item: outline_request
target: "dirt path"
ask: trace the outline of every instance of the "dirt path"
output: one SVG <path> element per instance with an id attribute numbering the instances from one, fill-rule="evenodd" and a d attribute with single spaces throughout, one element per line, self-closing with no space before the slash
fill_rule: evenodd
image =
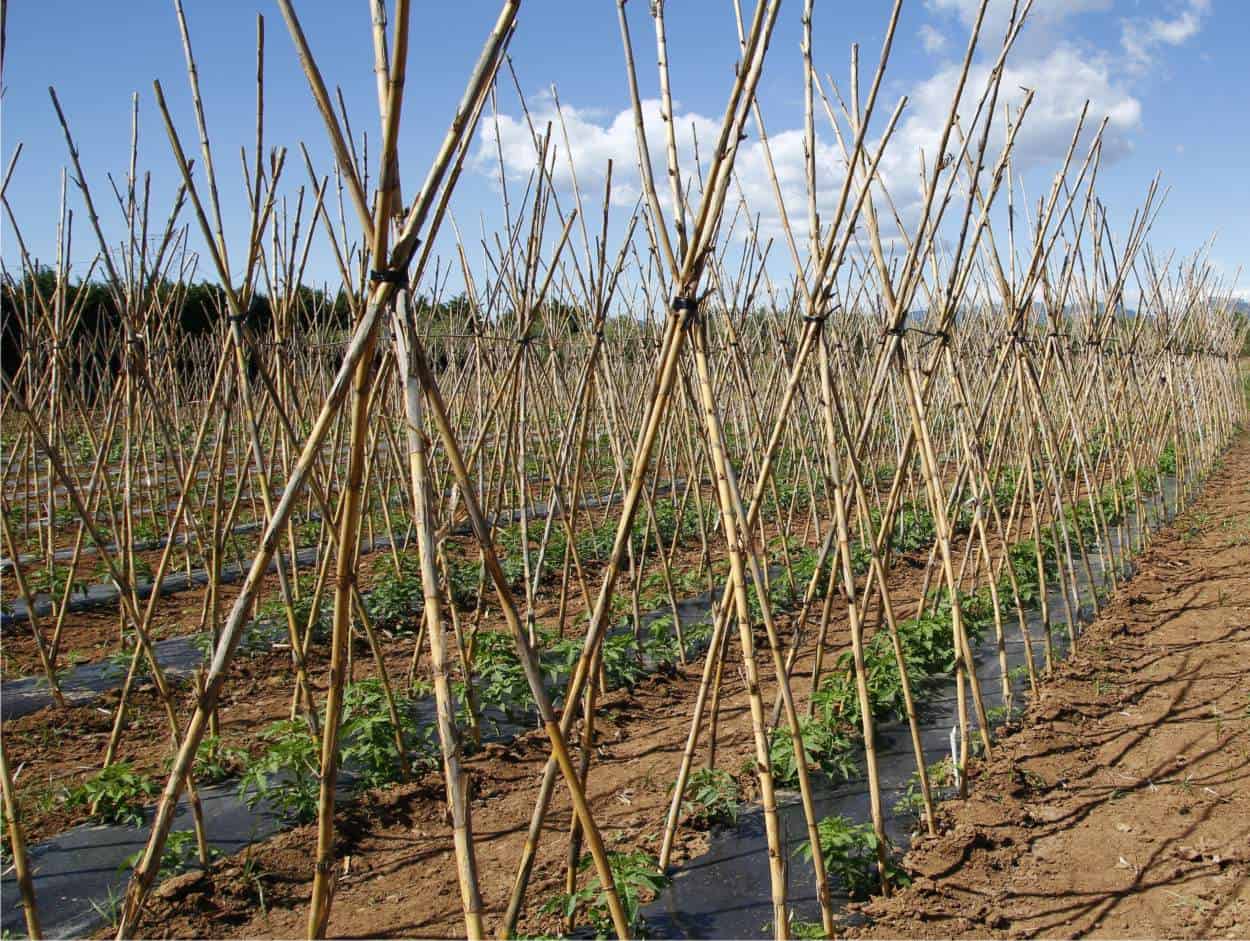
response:
<path id="1" fill-rule="evenodd" d="M 1076 655 L 1061 666 L 1015 734 L 1001 741 L 992 759 L 975 770 L 970 799 L 944 804 L 941 836 L 919 841 L 905 860 L 917 876 L 909 890 L 864 906 L 871 920 L 861 936 L 894 938 L 976 936 L 1250 937 L 1250 560 L 1250 434 L 1242 433 L 1194 505 L 1163 532 L 1139 561 L 1139 572 L 1086 632 Z"/>

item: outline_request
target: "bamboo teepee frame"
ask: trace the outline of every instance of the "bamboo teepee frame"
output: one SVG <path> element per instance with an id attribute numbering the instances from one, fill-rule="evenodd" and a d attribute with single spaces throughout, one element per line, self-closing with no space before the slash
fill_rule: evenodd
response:
<path id="1" fill-rule="evenodd" d="M 335 813 L 351 692 L 359 680 L 377 681 L 399 781 L 427 767 L 405 731 L 413 690 L 428 680 L 466 937 L 515 934 L 537 908 L 528 889 L 540 854 L 559 854 L 568 897 L 577 897 L 586 849 L 615 934 L 634 933 L 596 813 L 597 713 L 625 655 L 639 671 L 661 656 L 700 675 L 658 839 L 658 868 L 674 867 L 693 774 L 725 765 L 727 704 L 747 704 L 751 777 L 763 809 L 774 935 L 787 937 L 791 921 L 778 791 L 794 786 L 810 844 L 819 846 L 818 796 L 829 773 L 811 731 L 834 728 L 863 766 L 884 891 L 890 866 L 876 744 L 883 721 L 906 723 L 924 826 L 932 833 L 940 786 L 927 767 L 920 722 L 929 679 L 913 648 L 916 624 L 940 622 L 957 700 L 957 781 L 974 753 L 993 750 L 991 696 L 1015 706 L 1008 646 L 1019 641 L 1032 690 L 1150 536 L 1145 521 L 1178 512 L 1245 416 L 1236 358 L 1247 336 L 1205 254 L 1158 257 L 1148 239 L 1166 196 L 1155 179 L 1125 232 L 1114 231 L 1097 196 L 1105 122 L 1082 112 L 1049 191 L 1028 201 L 1012 153 L 1038 90 L 1008 97 L 1004 71 L 1032 4 L 1015 3 L 1002 36 L 983 36 L 987 2 L 979 7 L 934 152 L 922 155 L 919 200 L 909 211 L 886 167 L 908 100 L 884 114 L 879 99 L 903 3 L 892 6 L 878 63 L 862 97 L 858 47 L 852 47 L 847 91 L 819 74 L 815 3 L 802 4 L 802 182 L 783 179 L 756 98 L 781 0 L 734 6 L 739 58 L 714 141 L 687 137 L 675 112 L 670 68 L 678 45 L 655 1 L 657 125 L 635 62 L 636 8 L 617 0 L 637 154 L 638 200 L 624 212 L 614 202 L 625 169 L 608 165 L 599 206 L 578 183 L 599 170 L 580 163 L 557 95 L 549 119 L 530 108 L 508 63 L 533 152 L 533 171 L 517 180 L 503 161 L 498 81 L 521 5 L 503 0 L 440 147 L 418 187 L 399 151 L 413 11 L 407 0 L 369 5 L 380 133 L 372 162 L 341 96 L 332 96 L 292 3 L 278 0 L 335 159 L 329 174 L 301 147 L 306 183 L 293 184 L 286 150 L 265 145 L 264 20 L 257 19 L 256 136 L 243 158 L 248 238 L 230 246 L 189 23 L 175 0 L 200 153 L 185 150 L 159 81 L 152 90 L 181 179 L 163 221 L 139 159 L 137 98 L 126 175 L 111 186 L 124 239 L 113 245 L 59 97 L 50 95 L 67 144 L 52 267 L 34 258 L 3 195 L 21 269 L 3 277 L 19 356 L 5 377 L 0 531 L 20 608 L 5 620 L 60 716 L 78 707 L 63 688 L 88 569 L 116 610 L 119 695 L 101 765 L 117 765 L 151 699 L 168 729 L 170 770 L 115 930 L 136 932 L 184 791 L 192 809 L 198 862 L 209 865 L 212 834 L 196 796 L 198 754 L 225 733 L 220 711 L 236 659 L 269 620 L 290 678 L 281 709 L 317 742 L 317 837 L 307 934 L 330 933 L 336 870 Z M 474 826 L 474 758 L 500 707 L 485 675 L 503 657 L 521 679 L 515 721 L 537 723 L 549 750 L 509 899 L 482 897 Z M 193 631 L 211 640 L 212 654 L 193 681 L 193 712 L 160 658 L 160 623 L 175 576 L 204 583 Z M 6 734 L 0 756 L 6 826 L 32 937 L 40 932 L 25 837 L 31 818 L 21 742 Z M 464 165 L 496 148 L 504 226 L 471 244 L 451 214 Z M 75 286 L 71 182 L 86 212 L 96 257 Z M 200 259 L 213 279 L 208 332 L 194 338 L 177 321 L 197 295 Z M 756 146 L 774 205 L 752 205 L 738 169 L 743 146 Z M 315 293 L 304 281 L 312 244 L 328 243 L 342 284 Z M 378 601 L 381 582 L 417 586 L 400 633 Z M 820 852 L 811 855 L 824 932 L 835 932 L 834 889 Z M 690 620 L 684 600 L 707 590 L 714 601 L 707 625 Z M 898 701 L 886 707 L 875 688 L 882 670 L 897 678 Z M 1035 668 L 1029 607 L 1040 605 L 1042 664 Z M 557 796 L 567 794 L 568 822 L 550 837 Z M 434 254 L 444 228 L 456 248 L 450 261 Z M 761 210 L 779 220 L 778 240 L 763 234 Z M 87 329 L 103 303 L 115 321 Z"/>

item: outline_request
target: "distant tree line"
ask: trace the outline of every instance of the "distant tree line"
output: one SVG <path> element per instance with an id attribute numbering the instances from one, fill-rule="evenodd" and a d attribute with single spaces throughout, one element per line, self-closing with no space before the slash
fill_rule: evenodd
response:
<path id="1" fill-rule="evenodd" d="M 1244 301 L 1235 301 L 1233 308 L 1234 316 L 1242 331 L 1243 343 L 1240 356 L 1250 357 L 1250 302 Z"/>
<path id="2" fill-rule="evenodd" d="M 9 376 L 17 369 L 26 343 L 46 343 L 52 339 L 39 314 L 40 302 L 34 298 L 37 291 L 50 306 L 56 290 L 55 271 L 45 267 L 26 274 L 21 281 L 6 279 L 0 287 L 0 338 L 2 342 L 2 367 Z M 177 347 L 183 345 L 181 341 L 215 333 L 227 319 L 228 309 L 225 293 L 219 285 L 204 281 L 183 285 L 164 280 L 157 286 L 158 304 L 153 307 L 161 318 L 176 317 L 176 328 L 168 332 Z M 68 285 L 64 310 L 80 312 L 69 336 L 61 337 L 61 342 L 74 347 L 81 341 L 98 350 L 112 349 L 122 322 L 114 292 L 99 281 L 82 281 Z M 326 291 L 301 285 L 293 306 L 295 321 L 292 328 L 297 335 L 316 326 L 329 330 L 346 330 L 352 326 L 352 313 L 346 294 L 341 290 L 332 296 Z M 422 322 L 440 325 L 446 330 L 468 331 L 470 305 L 468 299 L 462 294 L 436 304 L 421 296 L 414 301 L 415 313 Z M 269 297 L 261 293 L 254 294 L 246 313 L 246 326 L 260 337 L 271 336 L 273 313 Z M 559 313 L 576 326 L 577 320 L 571 309 Z M 31 337 L 22 335 L 30 327 Z"/>

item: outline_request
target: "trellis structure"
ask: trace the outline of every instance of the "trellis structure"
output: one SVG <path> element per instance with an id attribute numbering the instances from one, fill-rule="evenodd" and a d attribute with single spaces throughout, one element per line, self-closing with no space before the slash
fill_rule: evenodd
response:
<path id="1" fill-rule="evenodd" d="M 796 786 L 812 846 L 821 844 L 815 795 L 839 760 L 862 755 L 884 891 L 890 869 L 875 745 L 879 722 L 906 720 L 929 832 L 935 801 L 919 733 L 927 680 L 947 672 L 956 684 L 960 773 L 974 748 L 994 748 L 985 682 L 1012 708 L 1007 642 L 1019 638 L 1030 688 L 1039 682 L 1026 609 L 1041 605 L 1043 671 L 1055 662 L 1052 624 L 1075 646 L 1082 606 L 1096 610 L 1150 534 L 1136 522 L 1183 506 L 1245 416 L 1235 357 L 1246 338 L 1202 252 L 1183 262 L 1155 257 L 1146 240 L 1163 201 L 1155 180 L 1126 233 L 1115 233 L 1095 192 L 1103 131 L 1082 115 L 1048 194 L 1020 209 L 1011 151 L 1035 95 L 1031 90 L 998 122 L 1005 62 L 1030 9 L 1025 2 L 999 37 L 982 37 L 983 2 L 935 149 L 924 161 L 919 212 L 903 218 L 881 169 L 906 100 L 882 120 L 878 99 L 901 9 L 896 1 L 868 93 L 861 101 L 858 48 L 852 50 L 848 95 L 815 73 L 813 2 L 804 5 L 806 239 L 791 218 L 755 96 L 781 3 L 765 0 L 737 20 L 741 54 L 716 141 L 699 141 L 706 158 L 684 166 L 673 117 L 663 2 L 653 3 L 663 145 L 648 140 L 626 3 L 617 4 L 643 184 L 637 205 L 612 226 L 612 166 L 598 207 L 575 183 L 571 203 L 554 183 L 559 160 L 576 182 L 565 124 L 531 127 L 536 166 L 519 199 L 500 166 L 506 225 L 474 267 L 462 238 L 451 266 L 431 253 L 517 24 L 519 2 L 504 1 L 436 156 L 405 209 L 397 141 L 405 94 L 410 4 L 374 5 L 374 60 L 382 134 L 375 193 L 341 104 L 332 100 L 291 3 L 279 3 L 337 159 L 329 176 L 300 153 L 309 182 L 284 195 L 287 150 L 264 150 L 264 21 L 257 26 L 257 136 L 246 166 L 250 239 L 228 251 L 190 33 L 177 3 L 200 149 L 198 178 L 156 82 L 153 90 L 182 179 L 158 240 L 147 237 L 156 206 L 138 166 L 137 119 L 124 191 L 114 189 L 127 237 L 109 245 L 62 104 L 52 95 L 97 250 L 100 295 L 70 284 L 72 214 L 63 184 L 54 269 L 39 268 L 9 211 L 23 269 L 5 277 L 21 359 L 5 380 L 4 543 L 18 598 L 4 628 L 30 637 L 54 710 L 67 710 L 63 638 L 88 600 L 116 606 L 123 673 L 102 766 L 116 764 L 143 676 L 155 683 L 173 763 L 116 929 L 136 931 L 183 791 L 192 805 L 199 862 L 209 865 L 212 834 L 196 800 L 196 755 L 220 733 L 219 701 L 244 642 L 269 622 L 291 663 L 290 711 L 318 741 L 317 847 L 308 936 L 324 936 L 331 910 L 345 700 L 359 675 L 379 683 L 398 781 L 423 760 L 404 731 L 415 679 L 428 677 L 468 938 L 483 937 L 493 909 L 504 937 L 517 930 L 557 784 L 570 800 L 566 888 L 577 891 L 586 847 L 620 938 L 637 929 L 620 900 L 588 795 L 598 699 L 619 677 L 622 650 L 638 669 L 665 657 L 702 672 L 658 850 L 660 870 L 671 867 L 689 779 L 700 759 L 714 769 L 727 666 L 744 672 L 777 938 L 790 930 L 777 788 Z M 551 748 L 510 899 L 481 898 L 466 759 L 503 694 L 482 676 L 504 662 L 517 678 L 510 703 L 544 729 Z M 159 656 L 156 619 L 177 573 L 204 581 L 198 625 L 210 648 L 187 716 Z M 733 170 L 749 127 L 759 139 L 792 272 L 784 277 Z M 187 335 L 177 317 L 197 289 L 184 214 L 190 209 L 216 278 L 213 343 Z M 39 933 L 19 795 L 0 748 L 5 815 L 31 936 Z M 336 292 L 303 288 L 309 246 L 327 238 L 343 280 Z M 679 601 L 709 588 L 718 600 L 708 624 L 684 623 Z M 811 853 L 824 930 L 834 932 L 834 904 L 821 852 Z M 818 103 L 843 160 L 826 168 L 817 158 Z M 86 332 L 79 322 L 101 300 L 117 313 L 116 330 Z M 973 647 L 992 631 L 997 675 L 979 676 Z M 976 52 L 988 45 L 993 63 L 983 88 L 969 86 Z M 110 588 L 84 598 L 83 573 L 93 565 Z M 651 155 L 662 150 L 669 187 L 656 186 Z M 248 315 L 263 292 L 268 316 Z"/>

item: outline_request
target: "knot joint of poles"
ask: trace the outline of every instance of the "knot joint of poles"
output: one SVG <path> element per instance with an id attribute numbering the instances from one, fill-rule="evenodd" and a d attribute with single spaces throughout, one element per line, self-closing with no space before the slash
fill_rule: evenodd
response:
<path id="1" fill-rule="evenodd" d="M 374 284 L 387 283 L 400 287 L 407 287 L 409 283 L 409 277 L 406 269 L 394 268 L 385 268 L 381 269 L 371 269 L 369 275 L 370 282 Z"/>

